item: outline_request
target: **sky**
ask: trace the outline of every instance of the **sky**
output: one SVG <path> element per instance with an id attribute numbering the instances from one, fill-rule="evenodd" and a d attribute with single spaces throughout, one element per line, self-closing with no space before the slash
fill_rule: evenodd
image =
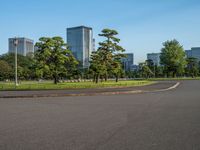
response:
<path id="1" fill-rule="evenodd" d="M 185 49 L 189 49 L 192 47 L 200 47 L 200 0 L 0 0 L 0 55 L 6 53 L 8 50 L 8 38 L 17 36 L 18 37 L 26 37 L 32 39 L 37 42 L 40 37 L 47 36 L 45 37 L 62 36 L 66 41 L 66 28 L 83 25 L 92 27 L 94 32 L 94 37 L 96 40 L 96 47 L 98 47 L 98 42 L 104 39 L 99 38 L 98 35 L 102 29 L 107 28 L 115 29 L 119 32 L 118 36 L 121 40 L 120 44 L 126 49 L 126 52 L 130 52 L 135 54 L 135 63 L 141 62 L 146 60 L 146 54 L 159 52 L 162 47 L 162 43 L 168 40 L 177 39 L 184 48 Z"/>

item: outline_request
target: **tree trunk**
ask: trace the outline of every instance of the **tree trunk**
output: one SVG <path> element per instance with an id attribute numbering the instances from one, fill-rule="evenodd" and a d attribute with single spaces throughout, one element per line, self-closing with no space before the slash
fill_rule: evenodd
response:
<path id="1" fill-rule="evenodd" d="M 96 75 L 93 75 L 93 82 L 97 81 L 96 80 Z"/>
<path id="2" fill-rule="evenodd" d="M 59 83 L 57 81 L 57 76 L 55 74 L 54 79 L 54 84 L 55 84 Z"/>
<path id="3" fill-rule="evenodd" d="M 96 75 L 96 84 L 98 84 L 99 80 L 99 75 Z"/>
<path id="4" fill-rule="evenodd" d="M 117 74 L 116 76 L 116 82 L 120 81 L 119 80 L 119 76 Z"/>
<path id="5" fill-rule="evenodd" d="M 108 79 L 108 75 L 106 71 L 105 77 L 105 81 L 106 83 Z"/>
<path id="6" fill-rule="evenodd" d="M 177 73 L 173 72 L 173 78 L 176 78 L 176 74 Z"/>

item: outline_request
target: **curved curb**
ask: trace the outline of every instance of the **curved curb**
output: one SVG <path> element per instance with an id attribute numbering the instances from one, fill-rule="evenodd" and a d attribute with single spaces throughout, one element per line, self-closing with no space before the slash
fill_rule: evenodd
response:
<path id="1" fill-rule="evenodd" d="M 176 84 L 168 88 L 164 89 L 155 90 L 151 90 L 147 91 L 143 90 L 125 91 L 111 92 L 104 92 L 100 93 L 102 92 L 97 93 L 99 92 L 93 93 L 88 93 L 72 94 L 52 94 L 44 95 L 46 94 L 42 95 L 35 95 L 19 96 L 4 96 L 0 97 L 1 98 L 36 98 L 53 97 L 61 97 L 78 96 L 90 96 L 107 95 L 117 95 L 134 94 L 144 93 L 157 92 L 162 92 L 172 90 L 177 88 L 180 84 L 180 82 L 177 82 Z"/>
<path id="2" fill-rule="evenodd" d="M 177 88 L 180 84 L 180 82 L 177 82 L 176 84 L 168 88 L 164 89 L 157 90 L 149 91 L 145 91 L 148 92 L 160 92 L 169 91 Z"/>
<path id="3" fill-rule="evenodd" d="M 177 88 L 180 84 L 180 82 L 177 82 L 176 84 L 170 87 L 165 89 L 153 90 L 146 91 L 144 90 L 139 90 L 131 91 L 117 92 L 107 92 L 96 94 L 94 95 L 113 95 L 128 94 L 134 94 L 145 93 L 156 92 L 160 92 L 169 91 Z"/>

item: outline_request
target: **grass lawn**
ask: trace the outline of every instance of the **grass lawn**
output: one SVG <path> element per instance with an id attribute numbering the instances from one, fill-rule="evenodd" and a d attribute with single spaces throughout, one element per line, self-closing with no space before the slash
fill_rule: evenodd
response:
<path id="1" fill-rule="evenodd" d="M 8 82 L 0 82 L 0 91 L 11 90 L 44 90 L 63 89 L 74 89 L 99 88 L 120 87 L 125 87 L 138 86 L 142 86 L 151 84 L 155 83 L 154 81 L 140 80 L 134 81 L 136 80 L 133 80 L 129 81 L 119 81 L 117 84 L 115 81 L 111 81 L 99 83 L 98 84 L 91 82 L 73 82 L 60 83 L 56 85 L 51 81 L 42 82 L 32 81 L 25 81 L 21 82 L 19 86 L 15 89 L 15 87 L 14 83 Z"/>

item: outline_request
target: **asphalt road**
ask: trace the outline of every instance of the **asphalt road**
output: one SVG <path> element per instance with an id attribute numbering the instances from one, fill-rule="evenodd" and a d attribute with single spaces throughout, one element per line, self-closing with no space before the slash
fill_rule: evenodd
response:
<path id="1" fill-rule="evenodd" d="M 162 92 L 157 92 L 138 94 L 103 96 L 64 97 L 52 98 L 44 98 L 4 99 L 0 99 L 0 150 L 200 150 L 200 81 L 182 81 L 180 86 L 174 90 Z"/>

